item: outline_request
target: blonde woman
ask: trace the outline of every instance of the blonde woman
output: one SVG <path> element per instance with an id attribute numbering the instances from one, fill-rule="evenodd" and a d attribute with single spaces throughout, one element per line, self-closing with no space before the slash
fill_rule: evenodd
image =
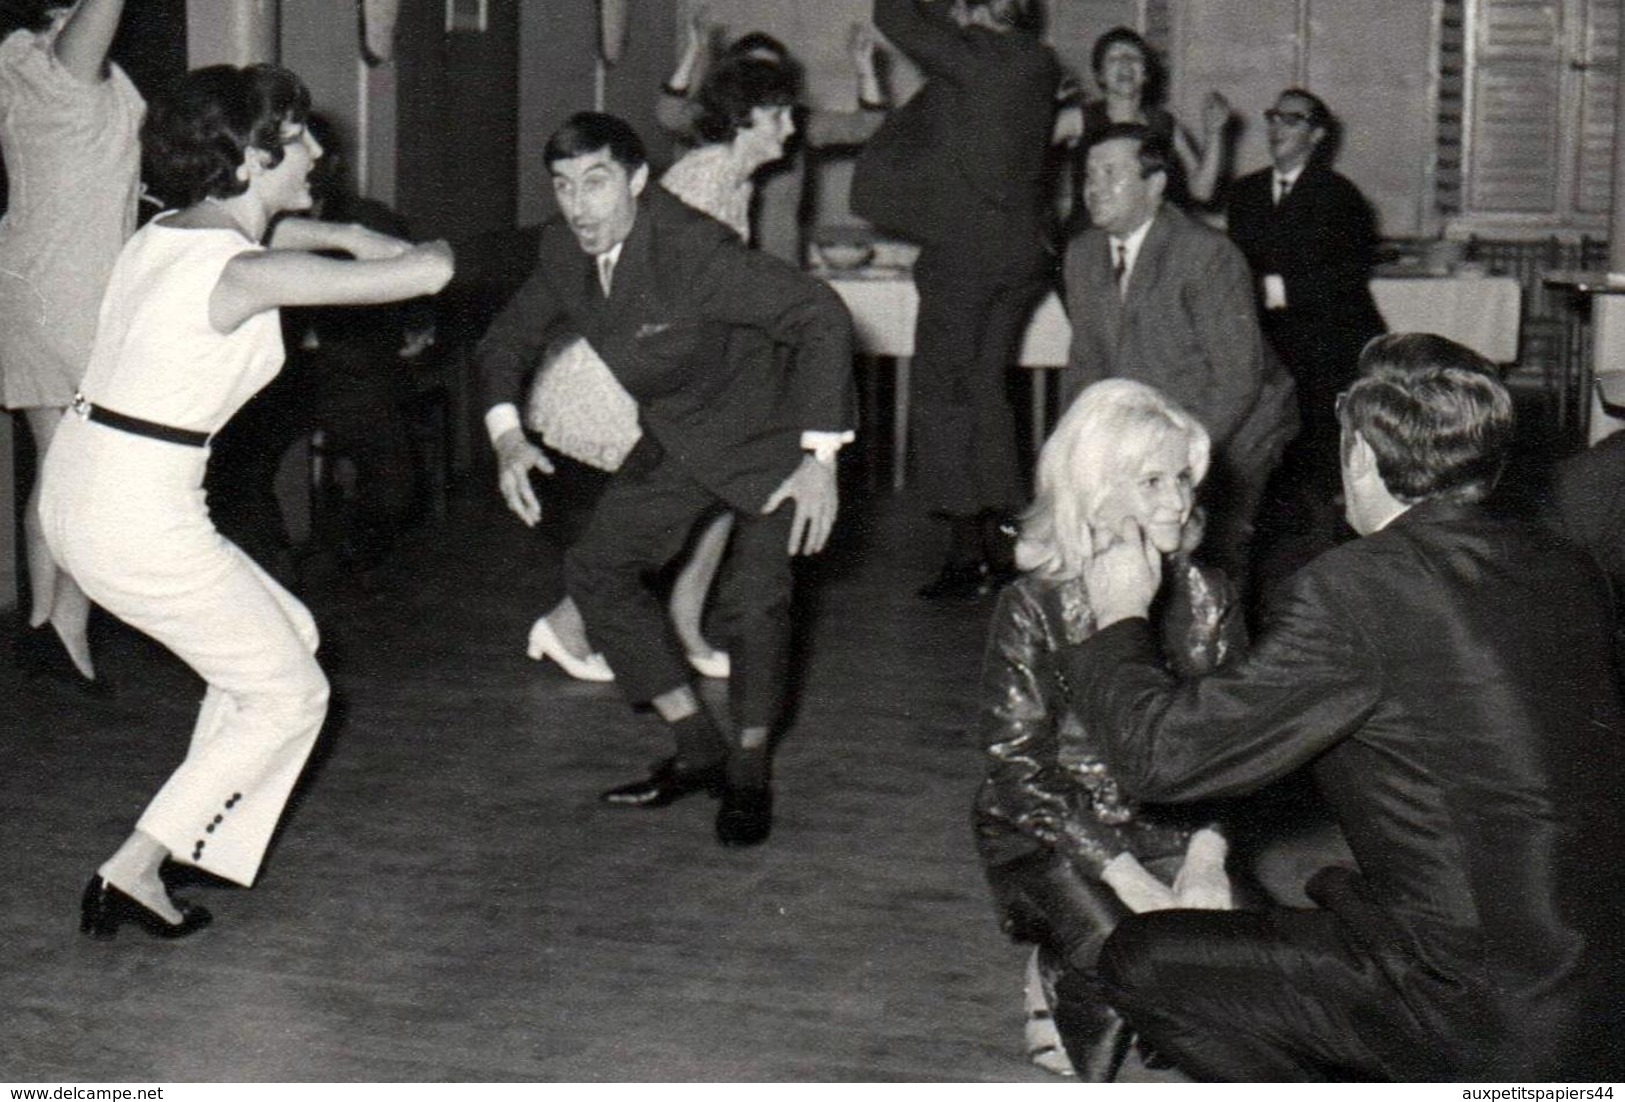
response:
<path id="1" fill-rule="evenodd" d="M 1092 972 L 1101 945 L 1123 915 L 1177 906 L 1228 908 L 1225 839 L 1212 827 L 1145 811 L 1119 792 L 1096 739 L 1067 711 L 1053 663 L 1057 647 L 1086 638 L 1095 626 L 1081 572 L 1096 548 L 1133 519 L 1167 558 L 1161 625 L 1167 661 L 1182 673 L 1205 673 L 1246 644 L 1233 589 L 1220 573 L 1193 563 L 1191 553 L 1200 536 L 1195 490 L 1208 470 L 1210 442 L 1202 426 L 1158 391 L 1138 382 L 1113 378 L 1086 388 L 1067 411 L 1039 455 L 1036 498 L 1023 517 L 1015 557 L 1022 576 L 1002 591 L 991 624 L 982 680 L 979 728 L 988 771 L 975 803 L 976 840 L 1008 934 L 1037 944 L 1028 972 L 1028 1056 L 1045 1069 L 1098 1082 L 1114 1079 L 1132 1037 L 1124 1021 L 1105 1003 L 1076 1009 L 1070 1021 L 1050 1022 L 1048 992 L 1060 971 Z"/>

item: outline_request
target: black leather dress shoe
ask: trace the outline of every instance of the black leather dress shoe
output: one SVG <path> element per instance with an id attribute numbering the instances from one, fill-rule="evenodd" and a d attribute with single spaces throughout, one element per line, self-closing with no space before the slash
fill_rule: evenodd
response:
<path id="1" fill-rule="evenodd" d="M 715 825 L 718 842 L 726 847 L 742 847 L 756 845 L 766 841 L 772 827 L 772 796 L 770 787 L 744 787 L 729 785 L 723 791 Z"/>
<path id="2" fill-rule="evenodd" d="M 952 600 L 973 599 L 984 594 L 987 570 L 985 564 L 979 563 L 944 566 L 937 577 L 917 590 L 917 596 L 931 600 Z"/>
<path id="3" fill-rule="evenodd" d="M 613 788 L 602 793 L 599 800 L 613 805 L 643 807 L 662 807 L 686 796 L 703 791 L 713 796 L 721 795 L 725 782 L 723 763 L 692 769 L 684 766 L 674 757 L 665 759 L 656 765 L 647 778 Z"/>

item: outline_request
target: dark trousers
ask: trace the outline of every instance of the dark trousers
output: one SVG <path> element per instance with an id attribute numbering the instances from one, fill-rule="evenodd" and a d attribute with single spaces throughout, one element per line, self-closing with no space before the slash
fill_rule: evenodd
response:
<path id="1" fill-rule="evenodd" d="M 666 608 L 650 589 L 646 575 L 665 566 L 685 547 L 697 523 L 725 504 L 664 455 L 658 444 L 646 436 L 608 483 L 581 538 L 566 552 L 566 588 L 579 606 L 592 639 L 615 671 L 617 683 L 631 703 L 645 702 L 690 683 L 691 674 L 671 630 Z M 792 572 L 788 549 L 794 503 L 788 503 L 769 516 L 735 509 L 735 525 L 718 595 L 732 669 L 728 690 L 736 727 L 771 727 L 782 713 L 788 677 Z"/>
<path id="2" fill-rule="evenodd" d="M 1159 1052 L 1198 1079 L 1241 1082 L 1430 1078 L 1427 1061 L 1436 1048 L 1413 1022 L 1374 960 L 1353 950 L 1348 934 L 1328 911 L 1163 911 L 1127 917 L 1107 941 L 1099 962 L 1099 989 L 1085 978 L 1063 977 L 1057 989 L 1061 1005 L 1103 994 Z"/>
<path id="3" fill-rule="evenodd" d="M 919 295 L 912 382 L 910 431 L 915 443 L 915 469 L 921 498 L 929 511 L 954 516 L 973 516 L 985 510 L 1014 511 L 1025 502 L 1024 480 L 1017 449 L 1014 415 L 1006 393 L 1007 370 L 1015 363 L 1026 325 L 1048 285 L 1049 254 L 1038 249 L 1005 256 L 1009 249 L 977 249 L 973 243 L 961 246 L 926 246 L 915 263 L 914 279 Z"/>

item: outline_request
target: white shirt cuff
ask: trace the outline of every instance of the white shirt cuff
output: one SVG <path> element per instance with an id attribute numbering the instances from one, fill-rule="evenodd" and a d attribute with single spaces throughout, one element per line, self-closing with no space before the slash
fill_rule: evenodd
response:
<path id="1" fill-rule="evenodd" d="M 1271 273 L 1263 276 L 1262 283 L 1263 295 L 1265 308 L 1271 310 L 1286 308 L 1288 304 L 1286 287 L 1283 279 L 1280 275 Z"/>
<path id="2" fill-rule="evenodd" d="M 812 452 L 817 461 L 827 464 L 833 463 L 840 447 L 855 440 L 855 432 L 851 430 L 840 432 L 809 430 L 802 432 L 800 444 L 803 450 Z"/>
<path id="3" fill-rule="evenodd" d="M 512 403 L 500 403 L 485 411 L 484 420 L 490 440 L 494 443 L 504 433 L 521 427 L 521 421 L 516 405 Z"/>

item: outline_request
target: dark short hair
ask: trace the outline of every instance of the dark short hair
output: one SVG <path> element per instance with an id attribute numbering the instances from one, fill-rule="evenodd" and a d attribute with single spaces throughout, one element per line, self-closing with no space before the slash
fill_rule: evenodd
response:
<path id="1" fill-rule="evenodd" d="M 700 113 L 695 123 L 695 133 L 704 144 L 730 142 L 739 131 L 752 125 L 752 108 L 790 106 L 797 104 L 799 88 L 794 72 L 783 65 L 753 57 L 741 57 L 728 60 L 708 73 L 697 95 Z"/>
<path id="2" fill-rule="evenodd" d="M 1123 42 L 1136 47 L 1143 58 L 1149 64 L 1153 56 L 1153 51 L 1147 41 L 1137 31 L 1125 26 L 1117 26 L 1099 36 L 1093 44 L 1091 52 L 1091 70 L 1098 77 L 1101 71 L 1107 51 L 1113 46 Z"/>
<path id="3" fill-rule="evenodd" d="M 629 175 L 648 163 L 644 143 L 630 124 L 615 116 L 599 112 L 578 112 L 572 116 L 550 136 L 544 149 L 544 163 L 549 170 L 558 161 L 607 150 L 611 158 L 621 165 Z"/>
<path id="4" fill-rule="evenodd" d="M 217 65 L 194 70 L 151 104 L 141 131 L 144 177 L 148 188 L 167 204 L 187 207 L 206 198 L 228 198 L 245 192 L 248 183 L 236 174 L 250 148 L 262 150 L 269 156 L 269 166 L 279 165 L 284 154 L 283 126 L 287 123 L 305 124 L 310 108 L 310 94 L 301 80 L 291 71 L 269 63 L 245 66 Z"/>
<path id="5" fill-rule="evenodd" d="M 1127 26 L 1117 26 L 1097 38 L 1091 49 L 1091 70 L 1098 82 L 1108 49 L 1120 43 L 1126 43 L 1136 48 L 1143 59 L 1145 74 L 1145 84 L 1142 95 L 1144 103 L 1160 103 L 1166 86 L 1167 76 L 1160 53 L 1152 47 L 1142 35 Z"/>
<path id="6" fill-rule="evenodd" d="M 1403 333 L 1378 336 L 1367 344 L 1359 359 L 1359 378 L 1340 398 L 1337 413 L 1345 433 L 1344 448 L 1351 446 L 1352 434 L 1357 433 L 1372 447 L 1381 479 L 1391 495 L 1408 504 L 1436 498 L 1468 503 L 1482 500 L 1494 487 L 1504 467 L 1513 440 L 1514 416 L 1512 401 L 1493 364 L 1469 348 L 1434 333 Z"/>
<path id="7" fill-rule="evenodd" d="M 1091 136 L 1084 150 L 1085 159 L 1089 150 L 1103 143 L 1115 140 L 1132 140 L 1138 142 L 1138 156 L 1142 177 L 1148 177 L 1159 172 L 1168 175 L 1173 159 L 1173 153 L 1166 139 L 1151 128 L 1141 123 L 1111 123 Z"/>
<path id="8" fill-rule="evenodd" d="M 1309 105 L 1308 125 L 1327 131 L 1333 130 L 1334 124 L 1334 116 L 1323 100 L 1316 95 L 1301 87 L 1294 86 L 1284 89 L 1277 97 L 1277 103 L 1281 99 L 1289 96 L 1302 99 Z"/>
<path id="9" fill-rule="evenodd" d="M 1042 33 L 1044 12 L 1040 0 L 965 0 L 967 10 L 987 8 L 995 20 L 1016 30 L 1037 35 Z"/>

